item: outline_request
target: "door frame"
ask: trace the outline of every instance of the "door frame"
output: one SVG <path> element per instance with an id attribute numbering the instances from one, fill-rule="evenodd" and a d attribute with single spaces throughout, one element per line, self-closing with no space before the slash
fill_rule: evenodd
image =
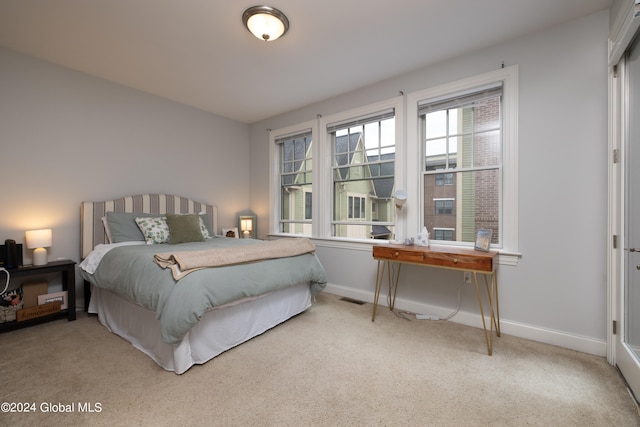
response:
<path id="1" fill-rule="evenodd" d="M 622 179 L 620 163 L 620 132 L 622 124 L 620 97 L 622 89 L 621 83 L 623 79 L 617 75 L 617 70 L 610 66 L 609 75 L 609 121 L 608 156 L 607 160 L 608 170 L 608 223 L 607 256 L 607 359 L 610 364 L 615 365 L 616 361 L 616 338 L 613 325 L 618 322 L 618 294 L 621 284 L 620 274 L 621 270 L 620 247 L 622 238 L 621 233 L 621 224 L 622 198 L 621 190 Z"/>
<path id="2" fill-rule="evenodd" d="M 609 43 L 609 74 L 608 78 L 609 94 L 609 104 L 608 167 L 608 218 L 607 261 L 607 290 L 608 294 L 607 317 L 607 362 L 627 372 L 628 384 L 640 384 L 640 365 L 637 360 L 623 351 L 618 353 L 618 343 L 625 333 L 623 297 L 624 297 L 625 258 L 624 249 L 626 243 L 624 237 L 625 199 L 626 151 L 627 128 L 626 105 L 627 100 L 625 66 L 625 55 L 640 27 L 640 0 L 633 0 L 625 2 L 611 29 Z M 635 396 L 640 398 L 640 390 L 636 390 Z"/>

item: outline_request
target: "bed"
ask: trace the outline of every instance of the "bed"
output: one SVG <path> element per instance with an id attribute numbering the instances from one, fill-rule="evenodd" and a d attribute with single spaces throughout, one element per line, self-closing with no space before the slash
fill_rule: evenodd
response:
<path id="1" fill-rule="evenodd" d="M 147 194 L 97 202 L 82 202 L 81 207 L 81 275 L 85 282 L 85 310 L 97 315 L 100 322 L 110 331 L 124 338 L 166 370 L 181 374 L 196 364 L 201 364 L 306 310 L 311 306 L 313 296 L 325 288 L 326 276 L 309 239 L 285 239 L 266 242 L 217 236 L 218 224 L 217 207 L 179 196 L 160 194 Z"/>

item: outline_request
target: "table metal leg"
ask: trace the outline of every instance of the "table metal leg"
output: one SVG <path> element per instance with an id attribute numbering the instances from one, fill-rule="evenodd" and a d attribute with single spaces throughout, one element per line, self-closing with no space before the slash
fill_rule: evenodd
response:
<path id="1" fill-rule="evenodd" d="M 397 270 L 392 275 L 391 268 L 391 263 L 388 261 L 384 261 L 378 260 L 376 280 L 376 287 L 374 297 L 372 317 L 372 323 L 375 319 L 375 317 L 381 289 L 385 274 L 385 269 L 387 274 L 388 292 L 390 300 L 389 305 L 390 310 L 394 311 L 395 300 L 398 286 L 401 264 L 398 264 Z"/>
<path id="2" fill-rule="evenodd" d="M 388 283 L 388 291 L 391 298 L 389 306 L 390 310 L 393 311 L 395 306 L 395 301 L 398 287 L 400 271 L 402 264 L 397 263 L 397 270 L 395 273 L 395 277 L 393 277 L 393 285 L 392 284 L 391 264 L 387 261 L 388 265 L 389 276 Z M 393 295 L 391 295 L 392 289 L 392 285 L 393 287 Z"/>
<path id="3" fill-rule="evenodd" d="M 376 280 L 376 287 L 374 297 L 373 308 L 372 319 L 372 323 L 375 319 L 376 311 L 378 303 L 382 280 L 383 280 L 385 267 L 387 262 L 381 262 L 379 259 L 378 262 Z"/>
<path id="4" fill-rule="evenodd" d="M 494 271 L 492 274 L 492 282 L 494 290 L 495 300 L 496 320 L 497 318 L 496 332 L 498 337 L 499 337 L 501 336 L 500 327 L 499 302 L 498 293 L 498 283 L 497 272 Z"/>
<path id="5" fill-rule="evenodd" d="M 478 283 L 477 274 L 475 271 L 473 274 L 477 295 L 482 323 L 488 352 L 488 355 L 491 356 L 492 355 L 492 351 L 493 319 L 490 320 L 490 331 L 488 334 L 487 331 L 482 301 L 482 297 L 479 284 Z"/>
<path id="6" fill-rule="evenodd" d="M 485 286 L 487 293 L 491 310 L 491 316 L 492 326 L 495 327 L 496 334 L 499 338 L 500 332 L 499 311 L 498 304 L 497 281 L 497 276 L 494 271 L 491 275 L 491 282 L 490 286 L 487 279 L 487 275 L 484 275 Z"/>

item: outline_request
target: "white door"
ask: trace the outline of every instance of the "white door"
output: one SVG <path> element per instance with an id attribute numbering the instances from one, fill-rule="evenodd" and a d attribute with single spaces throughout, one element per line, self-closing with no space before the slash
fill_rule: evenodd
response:
<path id="1" fill-rule="evenodd" d="M 623 253 L 618 296 L 618 309 L 619 317 L 616 338 L 616 363 L 637 399 L 640 399 L 640 43 L 636 40 L 628 50 L 624 64 L 623 83 L 625 98 L 622 132 L 623 141 L 621 165 L 623 169 L 622 178 L 623 219 L 622 234 Z"/>

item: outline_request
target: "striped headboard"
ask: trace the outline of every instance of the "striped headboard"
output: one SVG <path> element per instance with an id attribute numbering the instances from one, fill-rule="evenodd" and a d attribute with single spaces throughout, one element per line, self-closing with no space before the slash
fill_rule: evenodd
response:
<path id="1" fill-rule="evenodd" d="M 107 212 L 133 212 L 158 214 L 171 213 L 206 213 L 210 222 L 209 226 L 212 231 L 217 234 L 217 206 L 209 205 L 183 197 L 163 194 L 146 194 L 144 195 L 127 196 L 119 199 L 95 202 L 82 202 L 81 207 L 81 258 L 83 259 L 93 250 L 96 245 L 106 242 L 106 233 L 102 219 Z"/>

